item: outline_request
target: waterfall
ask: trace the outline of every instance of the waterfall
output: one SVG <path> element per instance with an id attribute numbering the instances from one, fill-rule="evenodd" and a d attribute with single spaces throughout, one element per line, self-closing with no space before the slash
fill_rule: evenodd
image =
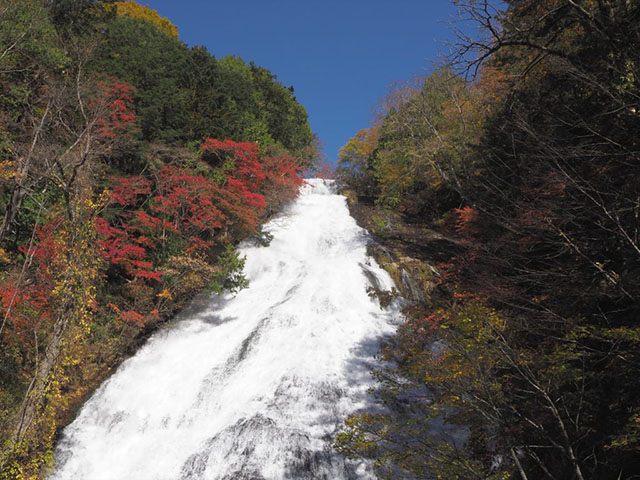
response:
<path id="1" fill-rule="evenodd" d="M 213 296 L 207 306 L 185 315 L 170 327 L 156 333 L 134 356 L 122 364 L 85 404 L 74 421 L 65 429 L 55 451 L 55 467 L 51 480 L 161 480 L 194 479 L 254 480 L 269 479 L 374 479 L 369 463 L 345 460 L 331 448 L 333 437 L 348 414 L 373 407 L 367 391 L 374 383 L 370 374 L 381 338 L 392 333 L 400 315 L 397 306 L 384 310 L 366 293 L 369 285 L 390 291 L 393 280 L 366 253 L 368 237 L 349 214 L 345 198 L 335 193 L 331 180 L 308 180 L 297 200 L 264 228 L 274 236 L 268 247 L 245 244 L 240 249 L 246 257 L 245 273 L 251 285 L 234 296 Z"/>

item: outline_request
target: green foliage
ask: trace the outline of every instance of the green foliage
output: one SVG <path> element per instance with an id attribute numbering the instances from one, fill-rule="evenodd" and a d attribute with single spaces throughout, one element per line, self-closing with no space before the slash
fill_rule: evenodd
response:
<path id="1" fill-rule="evenodd" d="M 491 468 L 474 459 L 490 457 L 501 440 L 498 431 L 488 428 L 475 416 L 480 410 L 490 416 L 502 397 L 502 387 L 492 379 L 492 374 L 501 370 L 507 362 L 502 351 L 504 344 L 500 339 L 506 322 L 480 301 L 463 301 L 450 308 L 420 319 L 411 319 L 400 327 L 394 343 L 385 350 L 383 358 L 390 366 L 376 373 L 380 383 L 375 395 L 384 401 L 388 413 L 355 415 L 347 420 L 345 430 L 336 437 L 336 445 L 339 451 L 352 457 L 374 458 L 378 474 L 383 478 L 396 478 L 400 471 L 404 478 L 422 478 L 428 474 L 436 478 L 471 478 L 494 479 L 509 478 L 503 470 Z M 482 431 L 484 443 L 477 445 L 465 441 L 471 431 Z"/>
<path id="2" fill-rule="evenodd" d="M 338 174 L 363 196 L 375 196 L 380 205 L 393 208 L 412 215 L 433 215 L 433 211 L 442 211 L 459 201 L 462 190 L 462 179 L 467 173 L 463 159 L 470 150 L 481 124 L 483 106 L 473 98 L 474 94 L 469 86 L 449 69 L 444 68 L 423 79 L 416 85 L 405 87 L 389 94 L 384 117 L 380 125 L 362 130 L 341 149 Z"/>
<path id="3" fill-rule="evenodd" d="M 219 256 L 217 265 L 220 271 L 215 277 L 209 287 L 216 293 L 222 293 L 226 291 L 234 293 L 249 286 L 249 282 L 244 275 L 243 271 L 246 259 L 245 257 L 240 257 L 236 248 L 229 244 Z"/>
<path id="4" fill-rule="evenodd" d="M 54 0 L 46 3 L 48 3 L 50 18 L 57 28 L 67 36 L 72 37 L 85 34 L 88 30 L 92 30 L 99 26 L 104 20 L 110 18 L 109 9 L 104 7 L 109 3 L 109 0 Z"/>
<path id="5" fill-rule="evenodd" d="M 0 72 L 4 75 L 18 70 L 23 71 L 44 68 L 58 69 L 65 65 L 68 60 L 65 54 L 56 44 L 56 34 L 55 29 L 49 20 L 48 12 L 40 1 L 34 0 L 15 1 L 9 0 L 1 0 L 0 5 Z"/>
<path id="6" fill-rule="evenodd" d="M 471 90 L 459 76 L 445 68 L 436 71 L 416 87 L 406 89 L 402 96 L 394 100 L 381 125 L 378 144 L 372 155 L 373 174 L 380 190 L 379 201 L 394 206 L 401 204 L 405 196 L 414 201 L 414 194 L 429 187 L 436 189 L 450 188 L 461 191 L 460 177 L 465 174 L 462 159 L 469 150 L 472 140 L 476 137 L 481 121 L 480 105 L 473 99 Z M 411 208 L 410 202 L 405 200 L 405 208 Z"/>
<path id="7" fill-rule="evenodd" d="M 372 221 L 375 227 L 376 231 L 376 233 L 381 233 L 388 229 L 388 223 L 387 219 L 382 216 L 375 215 L 372 217 Z"/>
<path id="8" fill-rule="evenodd" d="M 42 478 L 51 464 L 53 441 L 85 396 L 161 322 L 165 321 L 200 291 L 235 292 L 249 285 L 243 274 L 244 261 L 234 246 L 256 230 L 258 224 L 296 194 L 301 170 L 315 154 L 306 113 L 289 90 L 277 82 L 271 73 L 233 56 L 218 61 L 203 48 L 188 48 L 178 40 L 170 24 L 134 2 L 121 2 L 115 10 L 110 2 L 91 0 L 57 0 L 52 2 L 0 0 L 0 237 L 0 479 Z M 259 240 L 267 244 L 270 235 L 259 230 Z M 250 140 L 244 143 L 212 139 L 211 134 L 223 139 Z"/>
<path id="9" fill-rule="evenodd" d="M 127 16 L 119 16 L 108 23 L 104 39 L 91 66 L 97 71 L 106 72 L 133 85 L 138 89 L 135 97 L 136 109 L 142 136 L 146 140 L 156 140 L 170 142 L 187 139 L 187 122 L 189 110 L 190 94 L 183 86 L 187 83 L 186 71 L 189 65 L 189 51 L 186 46 L 174 38 L 166 35 L 149 22 Z"/>
<path id="10" fill-rule="evenodd" d="M 268 231 L 264 230 L 262 225 L 258 227 L 256 233 L 252 237 L 258 244 L 265 247 L 270 245 L 270 244 L 273 239 L 273 235 Z"/>
<path id="11" fill-rule="evenodd" d="M 264 68 L 250 64 L 251 72 L 258 109 L 257 119 L 263 121 L 274 139 L 286 148 L 292 151 L 297 151 L 311 144 L 313 136 L 308 124 L 306 111 L 296 100 L 293 94 L 293 88 L 286 88 L 280 83 L 276 81 L 276 76 Z"/>
<path id="12" fill-rule="evenodd" d="M 148 141 L 185 142 L 211 137 L 258 142 L 263 149 L 278 144 L 291 151 L 298 151 L 311 145 L 313 138 L 304 108 L 296 100 L 291 91 L 276 81 L 276 77 L 264 68 L 245 63 L 241 58 L 232 56 L 217 60 L 203 47 L 188 48 L 174 36 L 168 35 L 144 17 L 127 15 L 119 16 L 107 23 L 105 38 L 92 65 L 95 70 L 107 72 L 136 86 L 136 109 L 143 139 Z"/>
<path id="13" fill-rule="evenodd" d="M 3 160 L 17 156 L 15 141 L 20 141 L 25 129 L 30 128 L 30 123 L 41 116 L 44 106 L 41 102 L 41 97 L 46 90 L 45 83 L 45 72 L 51 71 L 58 72 L 69 64 L 69 58 L 59 44 L 54 26 L 49 19 L 47 10 L 39 0 L 14 1 L 10 0 L 0 0 L 0 156 Z"/>

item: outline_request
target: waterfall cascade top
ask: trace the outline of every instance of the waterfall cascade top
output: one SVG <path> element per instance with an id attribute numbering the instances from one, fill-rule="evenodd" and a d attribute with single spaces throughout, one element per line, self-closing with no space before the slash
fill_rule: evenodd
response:
<path id="1" fill-rule="evenodd" d="M 331 449 L 332 438 L 348 414 L 371 407 L 366 390 L 373 384 L 369 373 L 381 336 L 392 332 L 397 310 L 384 310 L 366 293 L 373 280 L 380 289 L 392 289 L 392 280 L 366 253 L 367 236 L 348 213 L 345 198 L 335 193 L 333 181 L 308 179 L 296 201 L 265 227 L 274 237 L 269 247 L 246 245 L 241 249 L 246 258 L 245 273 L 251 285 L 235 296 L 213 297 L 209 305 L 153 336 L 145 346 L 96 391 L 64 433 L 56 449 L 56 465 L 52 480 L 297 479 L 374 479 L 369 464 L 346 461 Z"/>

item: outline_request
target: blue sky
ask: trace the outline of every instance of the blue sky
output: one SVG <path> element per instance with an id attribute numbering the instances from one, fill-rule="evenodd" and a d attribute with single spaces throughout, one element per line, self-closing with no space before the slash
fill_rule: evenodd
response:
<path id="1" fill-rule="evenodd" d="M 449 0 L 319 0 L 232 0 L 222 1 L 200 0 L 139 0 L 170 19 L 178 28 L 181 40 L 191 46 L 204 45 L 217 57 L 236 55 L 269 69 L 285 86 L 294 86 L 296 98 L 307 108 L 312 129 L 320 138 L 330 159 L 335 161 L 339 148 L 360 129 L 370 124 L 373 109 L 392 83 L 408 79 L 414 75 L 428 73 L 450 48 L 449 44 L 454 38 L 449 22 L 455 17 L 456 9 Z"/>

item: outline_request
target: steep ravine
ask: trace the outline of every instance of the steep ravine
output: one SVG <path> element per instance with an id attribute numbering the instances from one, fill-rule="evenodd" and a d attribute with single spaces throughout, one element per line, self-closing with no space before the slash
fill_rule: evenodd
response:
<path id="1" fill-rule="evenodd" d="M 366 391 L 374 384 L 370 374 L 381 340 L 392 333 L 401 316 L 396 301 L 384 308 L 369 293 L 372 288 L 382 292 L 394 289 L 393 280 L 366 251 L 371 239 L 349 214 L 344 196 L 336 194 L 331 181 L 311 180 L 295 203 L 266 226 L 274 238 L 268 247 L 245 245 L 242 250 L 247 259 L 245 273 L 252 284 L 234 297 L 217 297 L 170 328 L 155 334 L 136 355 L 124 363 L 88 400 L 73 423 L 66 428 L 57 447 L 53 480 L 265 479 L 374 479 L 369 463 L 349 461 L 337 455 L 330 444 L 347 414 L 377 407 Z"/>

